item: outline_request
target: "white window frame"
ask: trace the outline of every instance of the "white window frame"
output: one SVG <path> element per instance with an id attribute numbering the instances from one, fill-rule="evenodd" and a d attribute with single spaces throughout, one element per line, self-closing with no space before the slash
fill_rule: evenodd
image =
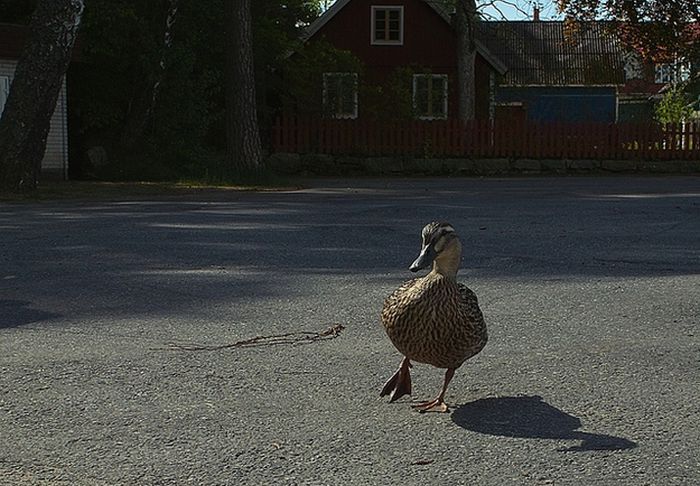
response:
<path id="1" fill-rule="evenodd" d="M 334 76 L 346 76 L 350 75 L 354 79 L 353 108 L 353 113 L 338 113 L 334 110 L 329 113 L 333 118 L 340 119 L 356 119 L 358 115 L 358 74 L 351 72 L 323 72 L 323 100 L 324 110 L 328 105 L 328 79 Z"/>
<path id="2" fill-rule="evenodd" d="M 679 61 L 667 63 L 656 63 L 654 66 L 654 82 L 658 84 L 674 84 L 688 80 L 690 75 L 690 63 L 680 60 Z"/>
<path id="3" fill-rule="evenodd" d="M 9 94 L 10 85 L 11 81 L 10 77 L 5 75 L 0 75 L 0 115 L 3 113 Z"/>
<path id="4" fill-rule="evenodd" d="M 425 120 L 444 120 L 448 118 L 448 74 L 430 74 L 424 73 L 422 74 L 413 74 L 413 83 L 412 91 L 413 105 L 414 109 L 417 113 L 417 82 L 419 78 L 440 78 L 444 80 L 443 85 L 444 94 L 443 99 L 443 114 L 440 116 L 435 116 L 416 114 L 418 119 Z M 428 96 L 431 96 L 432 89 L 428 89 Z M 433 101 L 428 101 L 431 106 Z"/>
<path id="5" fill-rule="evenodd" d="M 370 18 L 371 18 L 370 32 L 371 38 L 371 45 L 382 45 L 386 46 L 388 45 L 401 46 L 404 42 L 404 7 L 400 5 L 372 5 Z M 375 26 L 376 24 L 376 11 L 383 10 L 387 11 L 387 16 L 389 11 L 399 11 L 399 39 L 395 40 L 377 39 Z"/>
<path id="6" fill-rule="evenodd" d="M 644 64 L 639 54 L 635 51 L 628 51 L 623 54 L 623 68 L 625 81 L 637 80 L 644 79 Z"/>

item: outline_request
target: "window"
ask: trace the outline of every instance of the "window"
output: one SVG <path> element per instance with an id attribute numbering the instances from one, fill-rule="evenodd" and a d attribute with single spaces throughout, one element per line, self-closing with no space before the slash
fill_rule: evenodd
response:
<path id="1" fill-rule="evenodd" d="M 686 62 L 680 62 L 668 63 L 660 63 L 655 65 L 655 75 L 654 79 L 655 83 L 664 84 L 669 83 L 674 84 L 688 80 L 690 76 L 690 64 Z"/>
<path id="2" fill-rule="evenodd" d="M 416 116 L 421 119 L 431 120 L 432 119 L 447 119 L 447 75 L 418 74 L 413 76 L 413 103 Z"/>
<path id="3" fill-rule="evenodd" d="M 403 45 L 403 6 L 371 6 L 371 20 L 372 24 L 371 29 L 372 35 L 371 44 L 376 45 Z"/>
<path id="4" fill-rule="evenodd" d="M 0 76 L 0 116 L 4 109 L 7 98 L 9 94 L 10 82 L 10 78 L 7 76 Z"/>
<path id="5" fill-rule="evenodd" d="M 358 98 L 357 73 L 323 73 L 323 101 L 325 113 L 335 118 L 345 118 L 352 119 L 357 118 L 358 108 Z"/>
<path id="6" fill-rule="evenodd" d="M 623 54 L 623 66 L 625 81 L 638 80 L 644 79 L 644 65 L 641 57 L 636 51 L 628 51 Z"/>

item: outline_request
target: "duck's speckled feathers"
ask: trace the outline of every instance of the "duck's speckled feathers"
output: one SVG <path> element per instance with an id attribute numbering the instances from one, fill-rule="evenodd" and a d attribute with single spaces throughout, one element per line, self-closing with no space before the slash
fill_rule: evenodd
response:
<path id="1" fill-rule="evenodd" d="M 458 368 L 465 361 L 482 350 L 487 341 L 486 326 L 475 294 L 466 286 L 440 274 L 430 273 L 425 277 L 409 280 L 396 289 L 385 301 L 381 316 L 387 334 L 396 348 L 409 359 L 442 368 Z"/>

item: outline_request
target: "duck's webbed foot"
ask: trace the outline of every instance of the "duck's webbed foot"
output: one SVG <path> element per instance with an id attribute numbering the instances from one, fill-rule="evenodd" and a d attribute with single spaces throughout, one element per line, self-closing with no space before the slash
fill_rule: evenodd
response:
<path id="1" fill-rule="evenodd" d="M 405 395 L 411 395 L 411 386 L 410 367 L 412 366 L 408 358 L 404 357 L 399 368 L 385 384 L 379 396 L 385 396 L 390 394 L 390 403 L 400 398 Z"/>
<path id="2" fill-rule="evenodd" d="M 441 390 L 438 396 L 433 400 L 413 405 L 413 408 L 422 413 L 425 412 L 431 411 L 444 413 L 449 411 L 449 408 L 444 399 L 448 386 L 455 373 L 455 368 L 448 368 L 446 372 Z"/>
<path id="3" fill-rule="evenodd" d="M 449 411 L 449 408 L 442 398 L 439 397 L 432 400 L 412 405 L 412 407 L 421 413 L 428 412 L 428 411 L 444 413 Z"/>

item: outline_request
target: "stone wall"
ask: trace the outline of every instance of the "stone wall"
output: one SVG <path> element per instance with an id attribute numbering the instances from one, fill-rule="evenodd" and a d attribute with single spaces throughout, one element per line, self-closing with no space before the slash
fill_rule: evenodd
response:
<path id="1" fill-rule="evenodd" d="M 536 159 L 479 159 L 475 160 L 458 158 L 434 159 L 426 159 L 406 157 L 362 157 L 336 156 L 317 154 L 290 154 L 276 153 L 269 157 L 268 164 L 271 169 L 284 174 L 297 175 L 324 175 L 331 176 L 354 175 L 453 175 L 476 176 L 548 174 L 602 174 L 609 173 L 688 174 L 700 174 L 700 160 L 680 160 L 658 161 L 634 160 L 596 160 Z"/>

